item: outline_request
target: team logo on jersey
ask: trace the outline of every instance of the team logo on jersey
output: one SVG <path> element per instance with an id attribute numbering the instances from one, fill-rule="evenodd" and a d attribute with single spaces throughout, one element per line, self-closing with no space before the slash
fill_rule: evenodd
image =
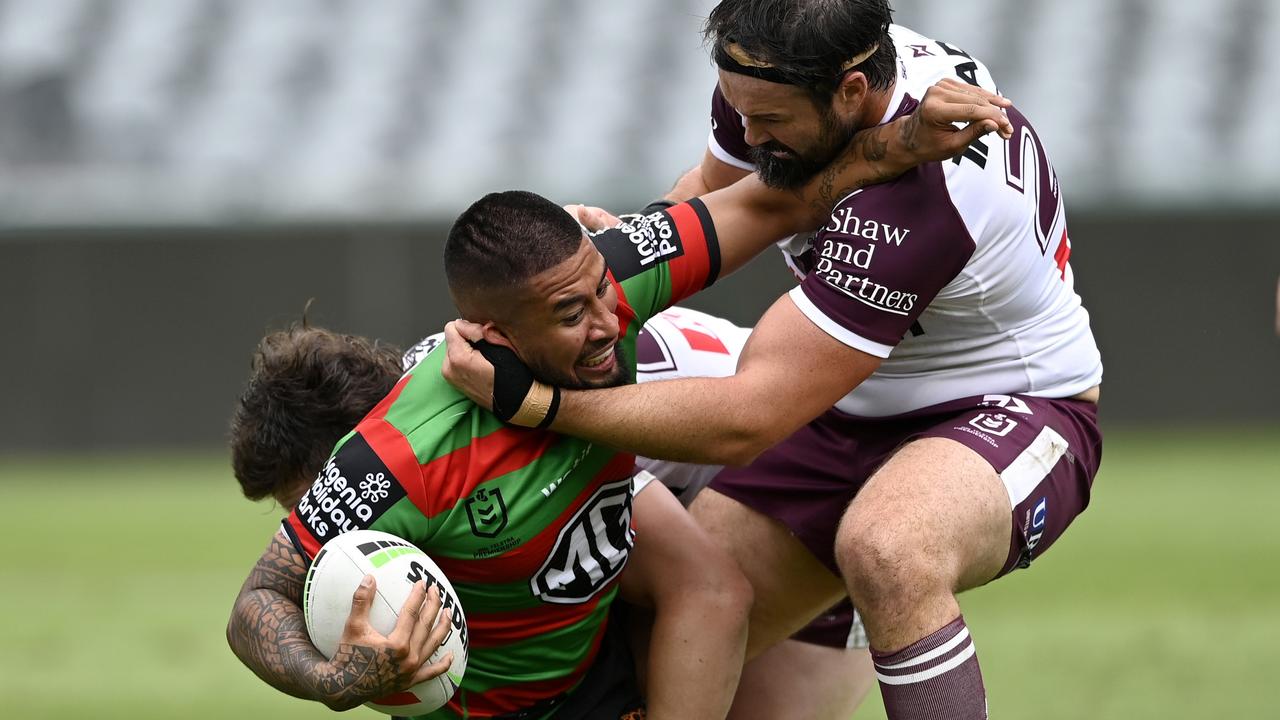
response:
<path id="1" fill-rule="evenodd" d="M 588 601 L 605 585 L 611 581 L 622 571 L 634 542 L 634 533 L 631 527 L 632 503 L 631 478 L 601 486 L 562 528 L 552 549 L 543 565 L 531 580 L 531 592 L 546 603 L 575 604 Z"/>
<path id="2" fill-rule="evenodd" d="M 684 255 L 685 251 L 672 219 L 666 212 L 657 212 L 647 215 L 623 215 L 621 225 L 593 236 L 593 241 L 603 256 L 616 281 L 620 282 L 640 274 L 664 262 L 668 262 Z"/>
<path id="3" fill-rule="evenodd" d="M 969 421 L 969 425 L 991 435 L 1001 437 L 1007 436 L 1019 423 L 1004 413 L 982 413 Z"/>
<path id="4" fill-rule="evenodd" d="M 493 489 L 479 488 L 466 502 L 466 510 L 472 533 L 477 537 L 494 538 L 506 528 L 508 523 L 507 508 L 500 489 Z"/>
<path id="5" fill-rule="evenodd" d="M 406 495 L 404 488 L 394 480 L 394 476 L 361 434 L 357 433 L 350 438 L 325 465 L 311 487 L 299 502 L 295 512 L 320 545 L 338 535 L 352 530 L 369 528 L 374 521 Z"/>

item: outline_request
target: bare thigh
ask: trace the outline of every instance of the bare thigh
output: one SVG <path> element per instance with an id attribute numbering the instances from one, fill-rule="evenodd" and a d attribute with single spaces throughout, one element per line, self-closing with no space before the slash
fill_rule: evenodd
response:
<path id="1" fill-rule="evenodd" d="M 999 573 L 1008 555 L 1012 530 L 1009 497 L 997 472 L 983 457 L 961 444 L 945 438 L 926 438 L 908 444 L 896 453 L 866 482 L 845 514 L 837 534 L 836 554 L 856 606 L 862 612 L 873 647 L 884 650 L 904 645 L 946 624 L 959 613 L 953 594 L 986 583 Z"/>
<path id="2" fill-rule="evenodd" d="M 840 649 L 785 639 L 746 664 L 728 720 L 849 720 L 865 697 L 875 679 L 869 651 L 865 649 Z"/>
<path id="3" fill-rule="evenodd" d="M 709 488 L 698 494 L 690 509 L 698 523 L 735 559 L 754 589 L 754 604 L 751 611 L 747 653 L 749 659 L 793 634 L 844 597 L 846 593 L 843 582 L 822 565 L 782 524 Z"/>

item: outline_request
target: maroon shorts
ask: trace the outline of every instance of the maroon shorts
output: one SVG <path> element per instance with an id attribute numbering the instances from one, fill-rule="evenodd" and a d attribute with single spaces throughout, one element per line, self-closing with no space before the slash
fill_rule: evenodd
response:
<path id="1" fill-rule="evenodd" d="M 962 399 L 888 418 L 856 418 L 832 409 L 760 456 L 750 467 L 725 469 L 710 483 L 713 489 L 783 523 L 831 572 L 839 574 L 833 550 L 838 523 L 857 492 L 872 474 L 902 446 L 919 438 L 946 437 L 967 446 L 988 461 L 1000 475 L 1010 496 L 1012 532 L 1009 555 L 1000 574 L 1031 564 L 1032 559 L 1047 550 L 1088 503 L 1091 484 L 1100 463 L 1102 445 L 1095 404 L 1083 401 L 1039 398 L 1022 395 L 987 395 Z"/>
<path id="2" fill-rule="evenodd" d="M 790 639 L 810 644 L 841 649 L 866 649 L 869 645 L 861 620 L 850 601 L 846 598 L 812 621 L 799 631 L 792 635 Z"/>

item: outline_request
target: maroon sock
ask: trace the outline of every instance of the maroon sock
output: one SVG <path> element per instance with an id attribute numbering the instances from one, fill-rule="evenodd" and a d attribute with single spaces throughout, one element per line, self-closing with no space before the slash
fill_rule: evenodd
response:
<path id="1" fill-rule="evenodd" d="M 962 615 L 941 629 L 897 652 L 883 653 L 872 650 L 872 656 L 887 716 L 892 720 L 983 720 L 987 718 L 986 697 L 975 649 Z"/>

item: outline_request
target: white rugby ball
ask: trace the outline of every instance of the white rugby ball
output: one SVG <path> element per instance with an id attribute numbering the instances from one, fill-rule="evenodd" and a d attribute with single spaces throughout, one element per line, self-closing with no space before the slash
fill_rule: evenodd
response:
<path id="1" fill-rule="evenodd" d="M 452 664 L 446 673 L 399 693 L 366 703 L 369 708 L 391 715 L 410 716 L 428 713 L 443 707 L 458 688 L 466 669 L 469 645 L 466 620 L 454 589 L 439 567 L 416 546 L 394 535 L 373 530 L 358 530 L 342 534 L 327 542 L 316 556 L 306 577 L 303 595 L 303 609 L 307 628 L 312 641 L 320 652 L 331 659 L 335 654 L 350 611 L 353 594 L 366 574 L 374 575 L 377 589 L 368 615 L 372 627 L 386 636 L 393 630 L 400 611 L 417 580 L 424 579 L 428 589 L 434 585 L 439 591 L 443 608 L 450 610 L 452 627 L 444 642 L 428 661 L 433 663 L 449 651 L 453 653 Z"/>

